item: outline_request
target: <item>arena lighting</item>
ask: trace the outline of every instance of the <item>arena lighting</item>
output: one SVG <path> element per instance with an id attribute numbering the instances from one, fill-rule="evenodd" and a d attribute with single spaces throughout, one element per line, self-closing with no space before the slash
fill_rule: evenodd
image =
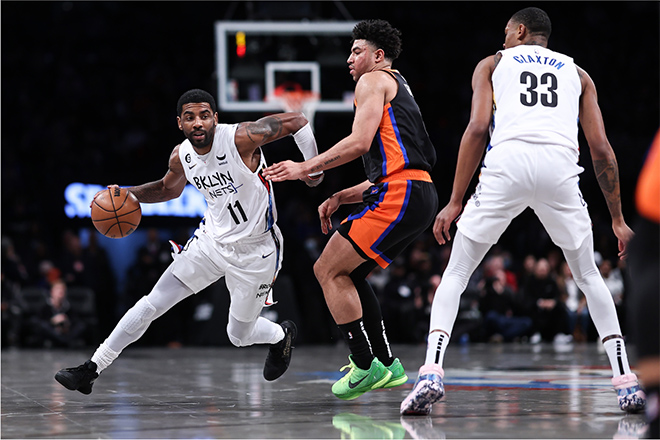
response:
<path id="1" fill-rule="evenodd" d="M 164 216 L 181 217 L 202 218 L 207 207 L 206 202 L 203 195 L 191 185 L 187 184 L 181 196 L 168 202 L 156 203 L 141 203 L 142 216 Z M 75 182 L 68 185 L 64 192 L 64 196 L 66 203 L 64 209 L 65 215 L 69 218 L 89 218 L 91 201 L 96 193 L 107 187 L 102 185 Z"/>
<path id="2" fill-rule="evenodd" d="M 246 52 L 246 36 L 244 32 L 240 31 L 236 33 L 236 53 L 239 58 L 243 58 L 245 56 Z"/>

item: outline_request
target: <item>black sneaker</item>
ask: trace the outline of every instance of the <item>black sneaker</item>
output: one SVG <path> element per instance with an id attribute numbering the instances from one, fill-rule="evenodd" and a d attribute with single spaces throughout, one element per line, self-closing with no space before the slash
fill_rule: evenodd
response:
<path id="1" fill-rule="evenodd" d="M 89 360 L 77 367 L 67 368 L 58 371 L 55 376 L 55 380 L 69 390 L 76 390 L 86 395 L 92 393 L 92 386 L 94 382 L 99 375 L 96 371 L 98 366 L 90 360 Z"/>
<path id="2" fill-rule="evenodd" d="M 280 324 L 284 331 L 285 335 L 282 341 L 271 345 L 266 360 L 263 373 L 265 380 L 272 381 L 280 377 L 288 368 L 290 363 L 293 346 L 292 344 L 296 337 L 297 331 L 296 325 L 291 320 L 286 320 Z"/>

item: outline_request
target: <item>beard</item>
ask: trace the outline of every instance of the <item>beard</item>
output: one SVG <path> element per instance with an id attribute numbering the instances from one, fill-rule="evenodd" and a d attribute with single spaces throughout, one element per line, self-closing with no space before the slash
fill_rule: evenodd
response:
<path id="1" fill-rule="evenodd" d="M 191 132 L 187 137 L 193 146 L 199 149 L 204 149 L 210 146 L 214 137 L 210 136 L 210 131 L 200 130 L 199 131 Z M 204 135 L 202 137 L 198 135 Z"/>

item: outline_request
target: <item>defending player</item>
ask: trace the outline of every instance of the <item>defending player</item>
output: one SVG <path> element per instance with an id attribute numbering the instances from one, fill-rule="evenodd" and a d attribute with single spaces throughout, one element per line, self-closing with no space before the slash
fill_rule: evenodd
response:
<path id="1" fill-rule="evenodd" d="M 426 357 L 413 390 L 400 406 L 401 414 L 429 414 L 433 403 L 444 396 L 442 363 L 458 310 L 459 300 L 473 272 L 513 219 L 529 206 L 533 209 L 555 244 L 560 247 L 579 287 L 586 296 L 590 313 L 610 361 L 621 410 L 635 412 L 645 407 L 645 397 L 635 374 L 631 372 L 613 300 L 595 264 L 591 220 L 578 186 L 579 174 L 578 117 L 589 145 L 597 178 L 612 218 L 612 227 L 619 243 L 619 256 L 624 259 L 627 245 L 633 234 L 622 216 L 617 161 L 606 135 L 594 84 L 585 71 L 575 65 L 572 58 L 546 48 L 551 29 L 550 18 L 539 8 L 526 8 L 514 14 L 506 25 L 504 50 L 481 61 L 476 68 L 472 79 L 473 93 L 471 119 L 461 141 L 451 200 L 436 217 L 434 233 L 440 245 L 450 239 L 449 228 L 461 211 L 464 195 L 488 142 L 489 128 L 493 128 L 476 191 L 467 204 L 457 224 L 458 228 L 449 261 L 433 301 Z"/>
<path id="2" fill-rule="evenodd" d="M 294 322 L 285 321 L 280 325 L 261 317 L 260 313 L 268 298 L 282 262 L 282 236 L 275 222 L 277 215 L 272 185 L 261 176 L 266 164 L 260 146 L 292 134 L 305 159 L 317 155 L 316 141 L 307 120 L 302 113 L 284 113 L 271 115 L 255 121 L 236 124 L 219 124 L 215 101 L 209 93 L 195 88 L 183 94 L 177 104 L 177 121 L 186 138 L 170 155 L 168 172 L 160 180 L 128 188 L 141 203 L 158 203 L 179 197 L 188 181 L 204 195 L 208 205 L 205 216 L 189 241 L 182 247 L 173 243 L 174 259 L 149 294 L 140 299 L 121 319 L 109 336 L 98 348 L 90 359 L 80 366 L 61 370 L 54 377 L 66 388 L 90 395 L 97 376 L 113 362 L 126 347 L 140 338 L 153 321 L 183 299 L 204 289 L 224 276 L 231 299 L 227 331 L 230 341 L 238 347 L 260 344 L 271 344 L 263 372 L 265 380 L 275 380 L 285 372 L 290 363 L 292 346 L 297 331 Z M 301 176 L 310 187 L 322 182 L 323 175 L 313 178 Z"/>
<path id="3" fill-rule="evenodd" d="M 332 391 L 340 399 L 351 400 L 372 389 L 397 386 L 406 382 L 407 376 L 399 360 L 394 358 L 386 336 L 379 303 L 365 276 L 378 265 L 384 268 L 420 234 L 430 226 L 438 209 L 437 194 L 429 173 L 436 160 L 436 153 L 426 131 L 421 114 L 407 83 L 401 74 L 391 67 L 401 50 L 400 32 L 384 20 L 367 20 L 359 23 L 353 28 L 351 53 L 347 61 L 350 73 L 355 81 L 355 116 L 351 134 L 320 155 L 302 163 L 287 161 L 272 165 L 264 171 L 264 176 L 275 181 L 298 179 L 310 173 L 336 167 L 362 156 L 368 180 L 362 183 L 334 194 L 320 205 L 319 210 L 322 230 L 326 235 L 332 226 L 331 216 L 341 204 L 360 203 L 354 212 L 343 221 L 336 234 L 331 237 L 314 267 L 315 274 L 323 290 L 327 305 L 350 349 L 348 373 L 332 386 Z"/>

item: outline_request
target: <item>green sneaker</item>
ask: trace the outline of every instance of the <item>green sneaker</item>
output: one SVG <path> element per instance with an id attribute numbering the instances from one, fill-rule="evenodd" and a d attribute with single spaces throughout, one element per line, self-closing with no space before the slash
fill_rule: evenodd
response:
<path id="1" fill-rule="evenodd" d="M 380 388 L 391 379 L 392 373 L 376 358 L 373 359 L 369 370 L 364 370 L 357 367 L 352 360 L 352 355 L 349 355 L 349 364 L 342 367 L 340 371 L 350 367 L 350 371 L 339 380 L 333 384 L 332 389 L 333 394 L 340 399 L 345 400 L 352 400 L 371 390 Z"/>
<path id="2" fill-rule="evenodd" d="M 392 364 L 388 367 L 386 367 L 392 374 L 390 380 L 383 385 L 382 388 L 390 388 L 399 386 L 407 382 L 408 378 L 402 365 L 399 359 L 395 358 Z"/>

